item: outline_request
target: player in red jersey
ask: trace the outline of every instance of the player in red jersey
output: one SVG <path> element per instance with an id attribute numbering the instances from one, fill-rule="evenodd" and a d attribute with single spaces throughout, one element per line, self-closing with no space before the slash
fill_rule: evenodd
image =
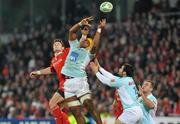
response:
<path id="1" fill-rule="evenodd" d="M 63 85 L 64 87 L 65 77 L 61 74 L 61 70 L 64 65 L 64 63 L 69 52 L 69 48 L 65 48 L 64 44 L 61 40 L 57 39 L 55 39 L 53 45 L 54 56 L 51 62 L 51 63 L 50 67 L 36 71 L 31 72 L 30 75 L 31 78 L 34 78 L 41 75 L 47 75 L 51 74 L 55 72 L 57 74 L 59 81 L 59 88 L 56 93 L 55 92 L 51 99 L 49 103 L 49 106 L 52 113 L 54 117 L 55 118 L 56 124 L 70 124 L 68 120 L 68 116 L 61 110 L 62 104 L 59 103 L 63 103 L 64 99 L 64 92 Z"/>
<path id="2" fill-rule="evenodd" d="M 123 113 L 123 109 L 122 104 L 119 97 L 118 92 L 116 89 L 114 93 L 114 99 L 115 97 L 113 104 L 113 112 L 116 118 L 116 119 Z"/>

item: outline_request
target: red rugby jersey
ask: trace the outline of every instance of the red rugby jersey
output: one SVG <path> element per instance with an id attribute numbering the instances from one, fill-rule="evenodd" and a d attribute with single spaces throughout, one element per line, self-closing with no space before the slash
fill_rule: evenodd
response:
<path id="1" fill-rule="evenodd" d="M 119 91 L 115 90 L 114 95 L 115 99 L 118 103 L 118 104 L 117 108 L 114 108 L 113 106 L 113 112 L 116 118 L 117 118 L 123 113 L 123 109 L 121 101 L 119 97 L 118 92 Z"/>
<path id="2" fill-rule="evenodd" d="M 50 68 L 52 72 L 56 72 L 57 75 L 59 80 L 59 86 L 60 90 L 62 90 L 63 92 L 64 88 L 63 90 L 65 79 L 64 77 L 61 73 L 62 67 L 63 67 L 67 56 L 69 52 L 70 48 L 65 48 L 67 49 L 63 50 L 63 53 L 59 55 L 53 57 L 51 63 Z"/>

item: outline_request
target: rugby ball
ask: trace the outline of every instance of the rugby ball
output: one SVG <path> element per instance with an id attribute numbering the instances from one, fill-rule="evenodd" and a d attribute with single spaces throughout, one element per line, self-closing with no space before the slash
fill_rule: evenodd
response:
<path id="1" fill-rule="evenodd" d="M 113 7 L 112 3 L 108 2 L 105 2 L 101 3 L 100 7 L 100 11 L 104 13 L 107 13 L 112 11 Z"/>

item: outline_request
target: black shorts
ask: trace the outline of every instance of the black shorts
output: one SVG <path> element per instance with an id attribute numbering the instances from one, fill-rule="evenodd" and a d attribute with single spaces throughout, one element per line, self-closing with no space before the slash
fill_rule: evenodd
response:
<path id="1" fill-rule="evenodd" d="M 58 88 L 56 92 L 62 96 L 64 99 L 64 91 L 63 91 Z"/>

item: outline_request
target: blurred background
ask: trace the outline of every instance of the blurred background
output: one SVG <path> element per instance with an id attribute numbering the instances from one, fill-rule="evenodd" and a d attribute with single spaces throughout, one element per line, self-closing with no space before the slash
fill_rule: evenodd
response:
<path id="1" fill-rule="evenodd" d="M 42 118 L 51 118 L 48 109 L 48 101 L 51 97 L 58 87 L 58 81 L 55 75 L 47 76 L 43 76 L 37 79 L 30 79 L 29 74 L 32 70 L 40 69 L 49 66 L 53 55 L 52 50 L 52 40 L 56 38 L 60 38 L 68 45 L 67 38 L 70 27 L 79 21 L 84 17 L 90 16 L 94 16 L 95 20 L 92 25 L 91 35 L 95 33 L 97 24 L 101 18 L 106 18 L 108 23 L 107 27 L 103 33 L 101 40 L 101 44 L 98 56 L 101 65 L 111 72 L 117 72 L 119 67 L 126 62 L 133 64 L 136 69 L 136 74 L 135 79 L 141 83 L 146 79 L 152 79 L 155 83 L 155 89 L 153 93 L 158 99 L 158 105 L 157 116 L 167 116 L 175 117 L 180 116 L 180 0 L 111 0 L 110 2 L 115 6 L 111 13 L 104 14 L 99 11 L 99 6 L 105 0 L 29 0 L 0 0 L 0 87 L 0 118 L 15 118 L 20 119 L 29 118 L 33 119 Z M 96 104 L 97 108 L 102 114 L 102 116 L 113 116 L 112 111 L 112 104 L 114 97 L 114 90 L 99 83 L 96 77 L 92 75 L 91 70 L 88 68 L 89 81 L 94 103 Z M 91 118 L 85 109 L 82 109 L 89 119 Z"/>

